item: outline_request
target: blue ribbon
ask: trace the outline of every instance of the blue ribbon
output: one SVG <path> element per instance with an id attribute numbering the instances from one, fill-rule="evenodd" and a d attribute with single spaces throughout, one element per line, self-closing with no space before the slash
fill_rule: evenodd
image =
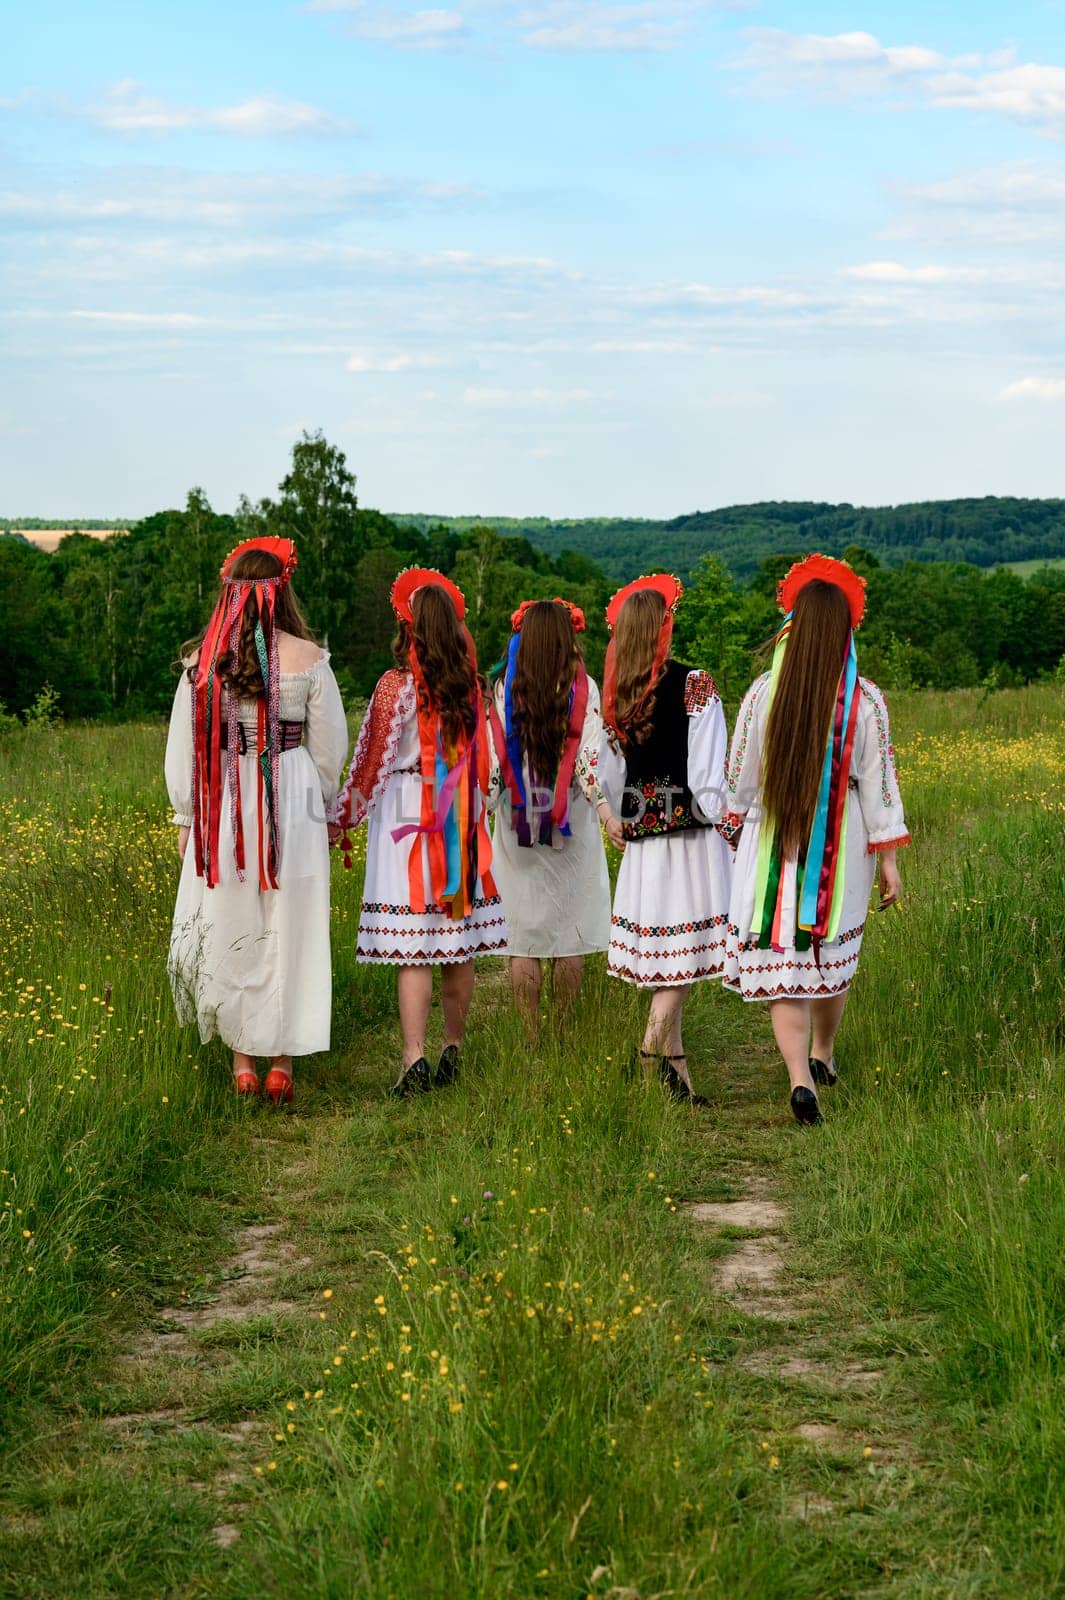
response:
<path id="1" fill-rule="evenodd" d="M 828 739 L 816 811 L 806 858 L 801 898 L 797 920 L 800 927 L 808 929 L 816 925 L 818 893 L 827 838 L 829 804 L 836 747 L 835 710 Z M 842 737 L 845 737 L 857 682 L 857 657 L 852 633 L 848 655 L 844 669 L 844 689 Z"/>

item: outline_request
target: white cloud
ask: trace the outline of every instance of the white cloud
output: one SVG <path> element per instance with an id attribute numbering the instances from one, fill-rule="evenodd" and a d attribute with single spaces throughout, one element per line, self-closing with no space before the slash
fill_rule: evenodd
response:
<path id="1" fill-rule="evenodd" d="M 971 74 L 952 72 L 937 75 L 930 86 L 932 102 L 939 107 L 997 114 L 1019 121 L 1035 123 L 1058 136 L 1065 136 L 1065 67 L 1030 63 Z"/>
<path id="2" fill-rule="evenodd" d="M 894 285 L 954 285 L 986 282 L 995 275 L 989 269 L 938 265 L 934 264 L 912 267 L 893 261 L 872 261 L 843 269 L 843 276 L 863 281 Z"/>
<path id="3" fill-rule="evenodd" d="M 197 314 L 177 312 L 153 312 L 72 308 L 52 311 L 21 309 L 1 313 L 6 319 L 22 321 L 43 321 L 66 320 L 109 328 L 188 330 L 212 327 L 229 327 L 218 319 Z"/>
<path id="4" fill-rule="evenodd" d="M 1046 133 L 1065 137 L 1065 68 L 1052 64 L 1017 63 L 1011 50 L 950 58 L 923 45 L 888 46 L 871 33 L 857 32 L 833 35 L 799 34 L 773 27 L 748 30 L 748 50 L 738 65 L 757 74 L 765 87 L 778 90 L 799 87 L 834 98 L 905 97 L 937 108 L 993 114 L 1034 125 Z"/>
<path id="5" fill-rule="evenodd" d="M 452 9 L 434 8 L 401 10 L 394 6 L 368 5 L 362 0 L 309 0 L 307 7 L 310 12 L 343 15 L 346 19 L 346 29 L 356 37 L 383 44 L 406 49 L 439 49 L 454 45 L 465 39 L 468 33 L 467 23 L 461 12 Z"/>
<path id="6" fill-rule="evenodd" d="M 434 49 L 458 46 L 477 38 L 500 40 L 512 39 L 533 50 L 564 52 L 658 52 L 678 48 L 692 36 L 700 16 L 714 10 L 748 9 L 756 0 L 467 0 L 458 8 L 413 8 L 369 3 L 365 0 L 306 0 L 310 12 L 344 17 L 346 29 L 356 37 L 401 48 Z"/>
<path id="7" fill-rule="evenodd" d="M 349 135 L 360 130 L 347 119 L 339 119 L 306 102 L 261 95 L 231 105 L 204 107 L 170 104 L 144 93 L 138 82 L 124 79 L 110 88 L 101 104 L 78 108 L 73 112 L 108 130 L 124 134 L 162 134 L 180 131 L 205 131 L 249 137 L 281 137 L 295 135 Z"/>
<path id="8" fill-rule="evenodd" d="M 903 210 L 887 234 L 893 238 L 920 238 L 930 243 L 938 242 L 989 245 L 1010 245 L 1060 239 L 1065 233 L 1065 169 L 1048 167 L 1034 162 L 1022 162 L 963 172 L 943 181 L 893 185 Z"/>
<path id="9" fill-rule="evenodd" d="M 712 8 L 708 0 L 646 0 L 642 3 L 596 3 L 592 0 L 549 0 L 545 3 L 525 6 L 512 18 L 522 43 L 534 49 L 561 51 L 655 52 L 678 48 L 691 34 L 699 14 Z"/>
<path id="10" fill-rule="evenodd" d="M 373 373 L 384 373 L 388 374 L 439 366 L 439 360 L 431 355 L 419 354 L 400 354 L 386 355 L 361 352 L 351 354 L 346 364 L 346 370 L 354 374 Z"/>
<path id="11" fill-rule="evenodd" d="M 1065 400 L 1065 378 L 1030 376 L 1011 383 L 1002 390 L 1000 396 L 1003 400 L 1033 399 L 1041 401 L 1058 401 Z"/>
<path id="12" fill-rule="evenodd" d="M 76 188 L 0 190 L 0 217 L 29 223 L 78 224 L 151 224 L 245 230 L 259 224 L 302 225 L 309 219 L 340 221 L 367 213 L 465 209 L 485 203 L 482 192 L 455 184 L 430 183 L 370 173 L 340 176 L 288 173 L 199 173 L 183 169 L 138 166 L 106 169 L 83 180 Z"/>
<path id="13" fill-rule="evenodd" d="M 488 409 L 504 409 L 527 406 L 557 408 L 588 403 L 597 398 L 592 391 L 582 388 L 557 389 L 538 387 L 525 390 L 489 387 L 467 387 L 462 396 L 467 405 Z"/>

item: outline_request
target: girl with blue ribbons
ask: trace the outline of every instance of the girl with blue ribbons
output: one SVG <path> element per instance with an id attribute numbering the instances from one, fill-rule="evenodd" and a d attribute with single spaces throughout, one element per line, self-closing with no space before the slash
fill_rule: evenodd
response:
<path id="1" fill-rule="evenodd" d="M 495 759 L 490 803 L 496 810 L 493 869 L 506 916 L 510 981 L 516 1005 L 533 1036 L 538 1026 L 544 961 L 551 966 L 553 1014 L 559 1021 L 580 988 L 585 954 L 607 949 L 610 931 L 610 892 L 604 847 L 596 811 L 606 822 L 610 813 L 597 781 L 597 766 L 602 724 L 598 689 L 586 672 L 577 637 L 586 625 L 581 609 L 564 599 L 525 601 L 514 614 L 504 671 L 495 686 L 490 709 Z"/>
<path id="2" fill-rule="evenodd" d="M 729 811 L 723 830 L 738 847 L 727 938 L 725 985 L 749 1000 L 768 1000 L 777 1043 L 789 1071 L 792 1112 L 801 1123 L 822 1119 L 815 1086 L 836 1083 L 835 1040 L 857 964 L 878 855 L 882 910 L 896 901 L 901 891 L 895 850 L 908 842 L 884 701 L 876 685 L 858 675 L 854 636 L 865 610 L 865 581 L 844 562 L 814 554 L 791 568 L 777 592 L 785 618 L 776 640 L 771 670 L 753 683 L 742 704 L 733 739 L 728 775 Z"/>

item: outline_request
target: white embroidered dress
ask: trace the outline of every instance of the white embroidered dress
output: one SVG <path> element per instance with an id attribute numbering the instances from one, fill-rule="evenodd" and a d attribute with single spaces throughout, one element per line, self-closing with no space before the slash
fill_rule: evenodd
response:
<path id="1" fill-rule="evenodd" d="M 763 749 L 769 702 L 769 673 L 754 681 L 742 704 L 734 733 L 728 773 L 728 832 L 740 829 L 728 929 L 725 985 L 748 1001 L 831 996 L 846 991 L 855 976 L 874 878 L 876 851 L 909 843 L 896 771 L 886 705 L 876 684 L 859 678 L 859 704 L 851 766 L 843 865 L 844 883 L 839 937 L 820 946 L 820 967 L 812 950 L 800 952 L 789 946 L 780 951 L 758 948 L 758 928 L 754 928 Z"/>
<path id="2" fill-rule="evenodd" d="M 428 848 L 423 838 L 392 839 L 393 830 L 421 822 L 421 755 L 414 679 L 410 672 L 392 668 L 378 681 L 361 729 L 351 767 L 334 812 L 345 826 L 355 827 L 368 819 L 367 858 L 356 954 L 358 962 L 407 965 L 463 962 L 480 955 L 505 953 L 506 927 L 500 895 L 487 895 L 479 878 L 469 917 L 454 920 L 441 906 L 431 904 L 421 913 L 411 906 L 409 863 L 412 848 L 423 851 L 424 883 L 430 883 Z M 479 816 L 486 798 L 478 791 L 476 801 Z"/>
<path id="3" fill-rule="evenodd" d="M 610 937 L 610 886 L 601 828 L 595 809 L 604 797 L 596 776 L 602 730 L 599 689 L 589 677 L 587 709 L 570 793 L 569 838 L 553 827 L 551 844 L 520 845 L 513 827 L 511 801 L 494 748 L 489 806 L 495 811 L 492 870 L 502 899 L 508 931 L 507 955 L 547 959 L 583 955 L 607 949 Z M 494 693 L 500 721 L 504 720 L 504 687 L 501 680 Z M 526 795 L 531 799 L 533 790 L 526 762 L 523 777 Z M 531 819 L 535 838 L 538 819 Z"/>
<path id="4" fill-rule="evenodd" d="M 710 825 L 627 842 L 615 885 L 607 972 L 641 988 L 677 987 L 722 976 L 732 873 L 731 851 L 715 826 Z M 688 784 L 708 824 L 717 823 L 724 809 L 727 732 L 722 705 L 710 674 L 692 670 L 686 679 Z M 599 781 L 615 813 L 619 816 L 626 783 L 626 757 L 603 735 L 598 770 Z"/>
<path id="5" fill-rule="evenodd" d="M 325 653 L 307 672 L 280 674 L 280 718 L 305 724 L 303 745 L 281 753 L 278 761 L 279 889 L 261 891 L 257 867 L 256 701 L 239 701 L 238 716 L 247 733 L 248 753 L 240 757 L 242 811 L 247 865 L 243 883 L 238 879 L 233 855 L 228 779 L 222 787 L 219 881 L 212 889 L 196 874 L 194 845 L 191 838 L 182 864 L 171 937 L 169 971 L 179 1020 L 197 1022 L 202 1042 L 217 1036 L 232 1048 L 257 1057 L 305 1055 L 329 1049 L 331 1016 L 330 875 L 326 807 L 333 802 L 348 743 L 347 723 L 335 679 Z M 166 781 L 176 824 L 193 826 L 193 758 L 191 686 L 183 671 L 174 700 L 165 760 Z"/>

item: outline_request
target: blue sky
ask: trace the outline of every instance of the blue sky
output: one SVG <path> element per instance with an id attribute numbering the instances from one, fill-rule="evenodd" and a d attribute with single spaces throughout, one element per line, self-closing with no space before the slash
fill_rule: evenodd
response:
<path id="1" fill-rule="evenodd" d="M 935 496 L 1063 493 L 1065 411 L 1065 0 L 912 4 L 702 0 L 302 0 L 38 2 L 6 13 L 0 81 L 0 515 L 136 516 L 181 500 L 198 483 L 220 510 L 273 490 L 300 429 L 320 427 L 347 452 L 364 504 L 395 510 L 543 515 L 672 514 L 744 500 L 814 498 L 878 504 Z"/>

